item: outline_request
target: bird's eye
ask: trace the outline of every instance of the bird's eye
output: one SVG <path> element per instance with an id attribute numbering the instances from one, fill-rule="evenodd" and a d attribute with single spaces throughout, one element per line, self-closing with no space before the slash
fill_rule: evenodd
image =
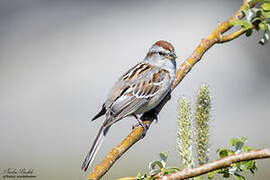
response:
<path id="1" fill-rule="evenodd" d="M 159 55 L 164 56 L 166 54 L 163 52 L 159 52 L 158 51 Z"/>

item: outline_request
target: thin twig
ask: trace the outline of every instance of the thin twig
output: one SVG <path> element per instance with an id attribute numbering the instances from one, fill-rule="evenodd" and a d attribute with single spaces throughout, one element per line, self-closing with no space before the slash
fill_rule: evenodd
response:
<path id="1" fill-rule="evenodd" d="M 220 43 L 224 43 L 232 40 L 240 36 L 245 33 L 246 33 L 246 30 L 242 28 L 228 35 L 226 35 L 222 36 L 219 42 Z M 254 25 L 251 29 L 255 28 L 255 27 Z"/>
<path id="2" fill-rule="evenodd" d="M 153 178 L 157 180 L 164 180 L 162 179 L 171 180 L 176 180 L 187 179 L 198 176 L 220 169 L 232 166 L 235 163 L 245 161 L 253 160 L 257 159 L 270 158 L 270 148 L 266 148 L 264 149 L 251 151 L 249 152 L 245 152 L 228 156 L 223 158 L 194 168 L 187 168 L 182 170 L 175 173 L 170 174 L 164 177 L 162 173 L 156 174 Z M 136 177 L 124 177 L 117 180 L 138 180 L 138 178 Z"/>
<path id="3" fill-rule="evenodd" d="M 251 160 L 257 159 L 270 158 L 270 148 L 266 148 L 264 149 L 256 150 L 248 152 L 245 152 L 225 157 L 221 159 L 203 165 L 192 169 L 188 168 L 178 172 L 170 174 L 169 175 L 158 178 L 156 179 L 159 180 L 165 179 L 168 180 L 180 180 L 194 177 L 202 175 L 210 172 L 216 170 L 224 168 L 229 167 L 234 163 Z"/>

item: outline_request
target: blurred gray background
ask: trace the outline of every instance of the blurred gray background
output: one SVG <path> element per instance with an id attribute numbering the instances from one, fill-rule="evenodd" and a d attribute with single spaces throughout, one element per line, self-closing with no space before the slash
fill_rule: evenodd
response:
<path id="1" fill-rule="evenodd" d="M 116 1 L 58 0 L 0 0 L 0 142 L 0 172 L 7 168 L 33 168 L 38 180 L 59 179 L 85 179 L 93 167 L 86 173 L 80 170 L 81 163 L 104 119 L 93 122 L 88 120 L 98 112 L 110 88 L 120 75 L 143 58 L 150 47 L 154 42 L 161 39 L 170 41 L 174 45 L 178 56 L 178 66 L 191 54 L 201 39 L 208 36 L 219 23 L 229 18 L 243 3 L 239 0 L 169 1 L 118 0 Z M 172 99 L 164 108 L 159 116 L 159 122 L 152 125 L 145 138 L 139 142 L 117 161 L 110 171 L 103 179 L 113 179 L 120 177 L 135 175 L 139 172 L 148 172 L 148 162 L 158 159 L 158 153 L 166 150 L 169 154 L 168 165 L 178 167 L 181 163 L 176 147 L 177 113 L 178 101 L 183 95 L 195 102 L 198 89 L 204 82 L 210 86 L 213 102 L 211 125 L 211 160 L 218 158 L 215 152 L 218 147 L 229 147 L 230 138 L 243 136 L 248 138 L 248 145 L 257 148 L 270 147 L 269 119 L 270 109 L 270 44 L 263 46 L 258 44 L 261 34 L 255 33 L 251 38 L 241 37 L 231 42 L 214 46 L 190 72 L 172 94 Z M 136 121 L 132 118 L 126 118 L 113 126 L 93 164 L 99 163 L 105 155 L 127 135 Z M 248 179 L 262 180 L 270 177 L 270 160 L 259 160 L 258 164 L 259 170 L 255 175 L 250 175 Z"/>

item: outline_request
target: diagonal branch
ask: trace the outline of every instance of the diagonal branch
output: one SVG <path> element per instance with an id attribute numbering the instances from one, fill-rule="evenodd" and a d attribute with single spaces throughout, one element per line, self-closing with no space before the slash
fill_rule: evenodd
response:
<path id="1" fill-rule="evenodd" d="M 245 0 L 243 4 L 239 10 L 235 13 L 233 17 L 219 25 L 207 39 L 203 39 L 199 44 L 190 57 L 186 59 L 184 63 L 181 65 L 176 74 L 176 78 L 171 88 L 172 92 L 182 80 L 196 63 L 200 61 L 200 60 L 207 50 L 217 43 L 223 43 L 228 41 L 229 40 L 233 40 L 241 35 L 246 31 L 236 32 L 237 35 L 229 36 L 227 41 L 225 40 L 223 34 L 232 28 L 231 22 L 232 20 L 241 19 L 244 17 L 242 10 L 249 6 L 248 1 L 249 0 Z M 93 172 L 89 175 L 88 179 L 100 179 L 111 167 L 117 159 L 121 157 L 123 153 L 124 153 L 134 144 L 141 139 L 144 133 L 143 127 L 137 125 L 133 130 L 119 145 L 111 150 L 111 151 L 99 165 L 97 165 Z M 157 115 L 170 98 L 169 94 L 156 108 L 148 112 L 143 114 L 142 118 L 146 125 L 150 126 L 153 120 L 153 113 Z"/>

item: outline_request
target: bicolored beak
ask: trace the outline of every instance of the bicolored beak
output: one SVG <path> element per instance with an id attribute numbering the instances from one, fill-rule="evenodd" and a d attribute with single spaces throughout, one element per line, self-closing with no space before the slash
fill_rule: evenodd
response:
<path id="1" fill-rule="evenodd" d="M 176 54 L 173 52 L 172 52 L 168 55 L 168 59 L 173 60 L 177 58 Z"/>

